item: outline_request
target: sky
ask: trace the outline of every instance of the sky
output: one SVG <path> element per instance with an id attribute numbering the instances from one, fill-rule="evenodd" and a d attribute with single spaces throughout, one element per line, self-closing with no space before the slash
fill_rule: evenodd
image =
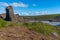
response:
<path id="1" fill-rule="evenodd" d="M 0 0 L 0 14 L 5 13 L 6 13 L 5 8 L 10 5 L 13 7 L 14 14 L 18 14 L 22 16 L 31 16 L 42 15 L 55 14 L 60 14 L 60 0 Z"/>

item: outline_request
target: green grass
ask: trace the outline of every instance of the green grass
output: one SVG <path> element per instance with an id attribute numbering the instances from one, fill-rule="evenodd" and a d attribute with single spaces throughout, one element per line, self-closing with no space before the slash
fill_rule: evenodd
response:
<path id="1" fill-rule="evenodd" d="M 0 18 L 0 27 L 6 27 L 7 26 L 7 22 L 4 20 Z"/>
<path id="2" fill-rule="evenodd" d="M 19 25 L 15 22 L 8 22 L 8 26 L 13 27 L 13 26 L 17 26 Z"/>
<path id="3" fill-rule="evenodd" d="M 60 33 L 60 31 L 54 29 L 55 27 L 48 24 L 35 22 L 33 23 L 23 23 L 22 25 L 25 27 L 30 28 L 28 29 L 33 30 L 40 33 L 48 35 L 52 33 L 53 32 L 59 33 L 60 35 L 59 31 Z"/>
<path id="4" fill-rule="evenodd" d="M 15 22 L 7 21 L 6 21 L 0 18 L 0 27 L 11 27 L 18 26 L 21 25 Z"/>
<path id="5" fill-rule="evenodd" d="M 55 28 L 57 33 L 60 35 L 60 26 L 56 26 Z"/>
<path id="6" fill-rule="evenodd" d="M 60 29 L 58 30 L 56 30 L 56 28 L 60 28 L 60 26 L 56 27 L 52 26 L 48 24 L 36 22 L 32 23 L 24 23 L 20 24 L 20 23 L 8 22 L 2 19 L 0 19 L 0 28 L 3 27 L 12 27 L 17 26 L 15 27 L 20 26 L 27 27 L 29 29 L 40 33 L 48 35 L 52 33 L 53 32 L 55 32 L 59 34 L 60 36 Z"/>

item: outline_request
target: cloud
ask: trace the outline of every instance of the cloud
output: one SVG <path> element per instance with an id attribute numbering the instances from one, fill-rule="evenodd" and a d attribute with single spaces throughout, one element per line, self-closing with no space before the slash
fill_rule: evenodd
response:
<path id="1" fill-rule="evenodd" d="M 23 13 L 20 15 L 31 16 L 40 15 L 40 12 L 38 11 L 32 12 L 34 11 L 29 11 L 25 12 L 21 12 Z"/>
<path id="2" fill-rule="evenodd" d="M 0 5 L 3 6 L 8 6 L 9 4 L 4 2 L 0 2 Z"/>
<path id="3" fill-rule="evenodd" d="M 14 10 L 15 15 L 16 14 L 20 14 L 21 12 L 21 10 Z"/>
<path id="4" fill-rule="evenodd" d="M 17 7 L 28 7 L 28 5 L 23 3 L 24 2 L 18 3 L 15 2 L 11 4 L 12 6 Z"/>
<path id="5" fill-rule="evenodd" d="M 17 14 L 24 16 L 26 15 L 27 16 L 30 14 L 28 12 L 24 12 L 20 10 L 14 10 L 14 13 Z"/>
<path id="6" fill-rule="evenodd" d="M 24 2 L 16 3 L 18 2 L 8 3 L 4 2 L 0 2 L 0 6 L 7 6 L 12 5 L 14 7 L 28 7 L 28 5 L 23 3 Z"/>
<path id="7" fill-rule="evenodd" d="M 28 16 L 30 15 L 29 12 L 23 12 L 19 15 Z"/>

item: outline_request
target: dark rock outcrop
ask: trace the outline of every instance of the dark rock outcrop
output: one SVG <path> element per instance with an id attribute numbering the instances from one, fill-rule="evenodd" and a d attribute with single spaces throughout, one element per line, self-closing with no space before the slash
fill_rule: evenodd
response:
<path id="1" fill-rule="evenodd" d="M 18 22 L 24 22 L 24 18 L 19 16 L 19 14 L 14 14 L 12 6 L 8 6 L 7 8 L 6 6 L 6 13 L 2 14 L 0 14 L 0 18 L 1 18 L 7 21 Z"/>
<path id="2" fill-rule="evenodd" d="M 16 20 L 14 14 L 12 7 L 13 6 L 8 6 L 6 9 L 6 20 L 9 21 L 14 21 L 15 23 Z"/>

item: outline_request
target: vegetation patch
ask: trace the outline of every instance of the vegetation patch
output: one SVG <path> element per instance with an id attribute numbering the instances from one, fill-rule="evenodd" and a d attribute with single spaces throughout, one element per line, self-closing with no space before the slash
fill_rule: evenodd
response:
<path id="1" fill-rule="evenodd" d="M 48 35 L 52 33 L 52 32 L 56 32 L 57 34 L 57 30 L 54 29 L 55 27 L 48 24 L 36 22 L 32 23 L 23 23 L 22 25 L 25 27 L 30 28 L 28 29 L 33 30 L 44 34 Z M 59 30 L 58 32 L 60 32 Z"/>
<path id="2" fill-rule="evenodd" d="M 4 20 L 0 18 L 0 27 L 6 27 L 7 26 L 7 22 Z"/>
<path id="3" fill-rule="evenodd" d="M 59 34 L 60 34 L 60 26 L 55 27 L 45 23 L 36 22 L 30 23 L 24 23 L 20 24 L 22 23 L 18 23 L 14 22 L 16 23 L 12 22 L 8 22 L 2 19 L 0 19 L 0 28 L 3 27 L 12 27 L 16 26 L 16 27 L 20 26 L 27 27 L 29 29 L 40 33 L 49 35 L 50 34 L 53 32 L 55 32 Z"/>

